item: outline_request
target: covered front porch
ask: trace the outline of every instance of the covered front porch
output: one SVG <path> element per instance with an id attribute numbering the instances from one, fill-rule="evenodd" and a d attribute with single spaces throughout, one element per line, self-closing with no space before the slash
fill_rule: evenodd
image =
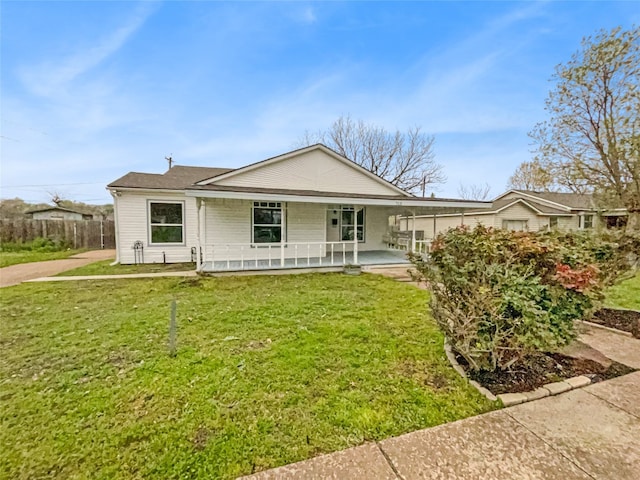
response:
<path id="1" fill-rule="evenodd" d="M 355 198 L 315 192 L 310 195 L 282 191 L 233 192 L 208 189 L 187 193 L 196 197 L 197 209 L 197 234 L 198 244 L 195 257 L 198 271 L 205 273 L 300 269 L 339 269 L 349 265 L 367 266 L 408 264 L 407 252 L 427 254 L 428 242 L 416 237 L 415 232 L 410 237 L 401 242 L 391 234 L 390 217 L 409 212 L 421 213 L 435 209 L 470 208 L 477 207 L 478 202 L 471 202 L 402 197 L 359 196 Z"/>

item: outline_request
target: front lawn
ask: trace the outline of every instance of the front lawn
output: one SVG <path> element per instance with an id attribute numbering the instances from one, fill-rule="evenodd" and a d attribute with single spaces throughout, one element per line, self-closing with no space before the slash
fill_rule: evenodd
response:
<path id="1" fill-rule="evenodd" d="M 50 251 L 37 251 L 23 250 L 21 251 L 0 251 L 0 268 L 18 264 L 61 259 L 64 259 L 82 252 L 86 250 L 72 250 Z"/>
<path id="2" fill-rule="evenodd" d="M 411 286 L 373 275 L 312 274 L 306 275 L 179 279 L 175 278 L 30 284 L 2 289 L 0 424 L 0 478 L 229 478 L 309 458 L 324 453 L 482 413 L 496 407 L 466 384 L 449 366 L 443 352 L 442 335 L 425 311 L 428 294 Z M 174 297 L 178 302 L 178 353 L 174 359 L 167 354 L 169 303 Z"/>
<path id="3" fill-rule="evenodd" d="M 196 269 L 195 263 L 171 263 L 167 264 L 157 263 L 132 265 L 120 264 L 111 265 L 114 260 L 106 260 L 97 262 L 60 273 L 58 276 L 77 276 L 100 275 L 119 275 L 124 274 L 147 273 L 175 272 L 192 271 Z"/>
<path id="4" fill-rule="evenodd" d="M 640 310 L 640 271 L 635 276 L 609 288 L 606 294 L 606 299 L 605 304 L 607 307 L 618 308 L 623 308 Z"/>

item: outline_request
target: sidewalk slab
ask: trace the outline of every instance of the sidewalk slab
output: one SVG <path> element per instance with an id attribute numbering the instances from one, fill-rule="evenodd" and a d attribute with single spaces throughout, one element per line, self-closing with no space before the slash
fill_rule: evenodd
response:
<path id="1" fill-rule="evenodd" d="M 603 400 L 583 390 L 573 390 L 562 395 L 546 398 L 530 403 L 519 405 L 506 410 L 507 414 L 546 443 L 553 446 L 556 455 L 562 455 L 579 467 L 593 478 L 624 480 L 636 480 L 640 471 L 640 419 L 624 412 Z M 604 388 L 608 388 L 609 382 L 603 382 Z"/>
<path id="2" fill-rule="evenodd" d="M 403 479 L 440 479 L 444 480 L 481 479 L 509 480 L 516 479 L 556 479 L 561 480 L 590 479 L 590 477 L 536 436 L 506 414 L 506 409 L 421 431 L 411 433 L 380 442 L 381 446 Z"/>
<path id="3" fill-rule="evenodd" d="M 240 478 L 254 480 L 291 479 L 364 479 L 397 480 L 397 477 L 376 444 L 371 443 L 330 454 L 321 456 L 308 460 L 247 476 Z"/>
<path id="4" fill-rule="evenodd" d="M 598 328 L 586 327 L 586 330 L 580 335 L 579 340 L 598 350 L 606 356 L 618 362 L 622 363 L 631 367 L 640 369 L 640 339 L 637 339 Z"/>
<path id="5" fill-rule="evenodd" d="M 584 389 L 584 391 L 594 395 L 612 404 L 626 412 L 639 418 L 640 420 L 640 371 L 595 384 Z M 640 442 L 640 437 L 637 441 Z"/>

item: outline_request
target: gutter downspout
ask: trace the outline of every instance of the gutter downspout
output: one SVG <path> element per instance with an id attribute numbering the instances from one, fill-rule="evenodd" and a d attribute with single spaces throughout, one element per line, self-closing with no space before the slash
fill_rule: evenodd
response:
<path id="1" fill-rule="evenodd" d="M 114 202 L 114 224 L 115 236 L 116 256 L 115 261 L 109 265 L 113 266 L 120 263 L 120 244 L 119 239 L 118 202 L 117 200 L 120 195 L 118 191 L 109 190 Z"/>
<path id="2" fill-rule="evenodd" d="M 118 227 L 118 197 L 120 196 L 120 192 L 109 190 L 110 195 L 113 199 L 113 224 L 115 232 L 116 242 L 116 259 L 109 265 L 111 266 L 116 265 L 120 263 L 120 230 Z"/>

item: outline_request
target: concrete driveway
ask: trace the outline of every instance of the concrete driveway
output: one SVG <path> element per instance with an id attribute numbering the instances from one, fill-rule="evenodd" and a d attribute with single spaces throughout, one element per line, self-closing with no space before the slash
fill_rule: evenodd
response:
<path id="1" fill-rule="evenodd" d="M 58 274 L 62 272 L 102 260 L 115 259 L 115 249 L 107 250 L 93 250 L 78 254 L 66 259 L 36 262 L 14 265 L 0 269 L 0 288 L 19 284 L 24 281 L 46 276 L 50 276 Z"/>

